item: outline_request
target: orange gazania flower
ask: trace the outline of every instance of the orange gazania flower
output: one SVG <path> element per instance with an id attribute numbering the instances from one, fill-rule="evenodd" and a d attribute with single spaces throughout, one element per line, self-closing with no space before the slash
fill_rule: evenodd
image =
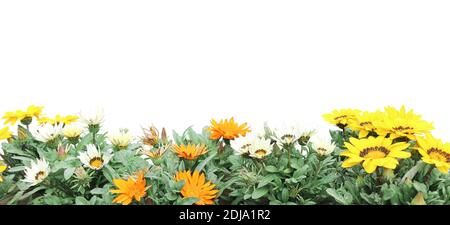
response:
<path id="1" fill-rule="evenodd" d="M 198 158 L 200 156 L 207 153 L 208 152 L 205 145 L 204 144 L 198 145 L 190 144 L 186 145 L 182 144 L 183 145 L 174 145 L 173 150 L 176 154 L 177 152 L 178 157 L 183 158 L 190 160 L 194 160 Z"/>
<path id="2" fill-rule="evenodd" d="M 119 179 L 115 179 L 114 178 L 113 183 L 119 188 L 114 190 L 110 190 L 110 192 L 116 194 L 120 194 L 113 201 L 113 203 L 120 203 L 123 205 L 129 205 L 133 200 L 134 198 L 138 203 L 141 199 L 141 198 L 145 196 L 146 192 L 146 190 L 150 187 L 146 187 L 146 181 L 144 177 L 144 172 L 140 171 L 137 175 L 137 176 L 136 180 L 135 178 L 131 176 L 127 179 L 129 180 Z"/>
<path id="3" fill-rule="evenodd" d="M 217 140 L 223 137 L 224 139 L 233 140 L 239 137 L 240 136 L 245 137 L 246 133 L 250 132 L 250 130 L 246 123 L 239 125 L 238 123 L 234 122 L 233 116 L 230 120 L 226 119 L 225 120 L 221 120 L 218 122 L 212 118 L 211 122 L 211 126 L 209 129 L 210 133 L 211 131 L 210 139 Z"/>
<path id="4" fill-rule="evenodd" d="M 180 171 L 175 175 L 175 179 L 177 182 L 183 180 L 186 182 L 181 190 L 181 193 L 184 198 L 194 197 L 200 199 L 194 204 L 199 205 L 210 205 L 214 204 L 214 200 L 217 196 L 218 190 L 214 189 L 215 185 L 209 181 L 205 183 L 205 175 L 196 170 L 193 174 L 189 171 Z"/>

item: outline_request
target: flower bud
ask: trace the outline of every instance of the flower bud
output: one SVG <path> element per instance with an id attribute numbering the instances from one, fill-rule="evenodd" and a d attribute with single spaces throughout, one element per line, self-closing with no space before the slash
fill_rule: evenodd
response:
<path id="1" fill-rule="evenodd" d="M 424 198 L 424 194 L 422 192 L 418 192 L 416 196 L 414 198 L 411 203 L 413 205 L 426 205 L 426 202 Z"/>

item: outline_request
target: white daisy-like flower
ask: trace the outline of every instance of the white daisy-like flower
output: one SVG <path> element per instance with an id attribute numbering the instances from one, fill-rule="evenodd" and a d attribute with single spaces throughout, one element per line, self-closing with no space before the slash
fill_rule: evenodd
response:
<path id="1" fill-rule="evenodd" d="M 306 130 L 303 130 L 300 135 L 299 140 L 300 143 L 305 144 L 309 142 L 310 138 L 316 134 L 317 132 L 317 130 L 315 129 L 310 129 Z"/>
<path id="2" fill-rule="evenodd" d="M 299 126 L 287 126 L 285 125 L 281 127 L 274 129 L 274 138 L 281 148 L 283 145 L 291 145 L 296 143 L 301 136 L 302 132 L 300 130 Z"/>
<path id="3" fill-rule="evenodd" d="M 49 175 L 50 171 L 50 167 L 48 163 L 45 159 L 37 159 L 36 161 L 32 161 L 30 167 L 26 168 L 25 171 L 25 177 L 23 181 L 31 184 L 31 186 L 35 186 L 41 182 Z"/>
<path id="4" fill-rule="evenodd" d="M 108 138 L 112 144 L 120 149 L 124 149 L 130 144 L 133 139 L 133 136 L 126 130 L 122 129 L 117 132 L 115 132 L 108 134 Z"/>
<path id="5" fill-rule="evenodd" d="M 103 154 L 97 149 L 95 145 L 91 144 L 87 145 L 87 151 L 85 152 L 80 152 L 78 156 L 78 157 L 84 166 L 88 167 L 95 170 L 99 170 L 105 165 L 109 162 L 112 157 L 112 155 L 109 151 Z"/>
<path id="6" fill-rule="evenodd" d="M 239 138 L 241 139 L 236 139 L 231 142 L 231 145 L 234 151 L 234 154 L 237 155 L 249 155 L 250 147 L 252 144 L 252 142 L 250 138 Z"/>
<path id="7" fill-rule="evenodd" d="M 253 140 L 250 147 L 249 148 L 249 153 L 250 157 L 261 159 L 272 153 L 273 149 L 273 146 L 271 145 L 271 141 L 272 140 L 268 139 L 257 138 Z"/>
<path id="8" fill-rule="evenodd" d="M 47 123 L 36 127 L 33 129 L 31 129 L 31 132 L 34 138 L 37 140 L 45 143 L 51 141 L 55 139 L 61 134 L 63 124 L 52 125 Z"/>
<path id="9" fill-rule="evenodd" d="M 101 124 L 104 120 L 104 110 L 101 108 L 96 108 L 96 110 L 91 110 L 83 111 L 79 113 L 81 122 L 85 123 L 87 125 L 92 126 Z"/>
<path id="10" fill-rule="evenodd" d="M 67 138 L 77 138 L 85 131 L 86 127 L 84 124 L 80 123 L 72 123 L 70 124 L 65 126 L 62 131 L 63 135 Z"/>
<path id="11" fill-rule="evenodd" d="M 336 148 L 336 145 L 330 140 L 326 138 L 320 138 L 313 142 L 313 147 L 314 149 L 319 155 L 324 156 L 331 154 Z"/>

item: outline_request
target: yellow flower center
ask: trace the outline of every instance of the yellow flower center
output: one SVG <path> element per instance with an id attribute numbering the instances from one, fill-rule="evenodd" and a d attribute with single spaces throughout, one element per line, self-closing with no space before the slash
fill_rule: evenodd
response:
<path id="1" fill-rule="evenodd" d="M 260 157 L 265 156 L 267 152 L 267 151 L 263 149 L 259 149 L 255 151 L 255 154 Z"/>
<path id="2" fill-rule="evenodd" d="M 43 171 L 39 171 L 35 176 L 35 180 L 38 180 L 39 181 L 45 178 L 45 172 Z"/>
<path id="3" fill-rule="evenodd" d="M 384 158 L 389 154 L 389 150 L 382 146 L 376 146 L 374 147 L 370 147 L 363 149 L 360 154 L 360 157 L 376 159 L 380 158 Z"/>
<path id="4" fill-rule="evenodd" d="M 327 151 L 327 149 L 320 147 L 318 149 L 317 147 L 317 152 L 318 150 L 319 154 L 324 155 Z"/>
<path id="5" fill-rule="evenodd" d="M 91 159 L 89 163 L 90 163 L 90 167 L 91 165 L 92 167 L 97 169 L 101 167 L 102 166 L 104 161 L 103 160 L 103 159 L 99 157 L 95 157 Z"/>
<path id="6" fill-rule="evenodd" d="M 450 162 L 450 154 L 445 152 L 440 149 L 434 148 L 432 148 L 427 151 L 428 155 L 429 153 L 430 158 L 441 162 Z"/>

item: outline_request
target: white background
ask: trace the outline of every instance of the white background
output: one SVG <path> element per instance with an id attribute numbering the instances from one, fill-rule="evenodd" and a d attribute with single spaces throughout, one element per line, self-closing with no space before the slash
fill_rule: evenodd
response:
<path id="1" fill-rule="evenodd" d="M 434 123 L 439 137 L 449 137 L 450 123 L 450 107 L 447 77 L 450 71 L 450 1 L 397 1 L 393 0 L 363 1 L 263 1 L 228 0 L 224 1 L 111 1 L 86 0 L 68 1 L 0 1 L 0 113 L 25 107 L 30 104 L 45 105 L 47 114 L 64 113 L 75 113 L 84 108 L 101 106 L 105 109 L 108 129 L 127 127 L 138 133 L 140 127 L 151 124 L 181 130 L 193 124 L 197 130 L 208 124 L 210 119 L 234 116 L 238 122 L 248 121 L 252 127 L 261 126 L 263 122 L 301 121 L 318 126 L 324 133 L 330 127 L 320 116 L 334 108 L 351 107 L 371 110 L 388 105 L 400 106 L 404 104 Z"/>

